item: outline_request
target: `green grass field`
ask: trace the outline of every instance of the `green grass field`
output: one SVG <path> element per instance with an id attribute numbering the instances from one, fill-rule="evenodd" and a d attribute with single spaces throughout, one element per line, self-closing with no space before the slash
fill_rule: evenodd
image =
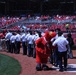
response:
<path id="1" fill-rule="evenodd" d="M 18 61 L 15 59 L 11 57 L 1 54 L 0 55 L 0 75 L 19 75 L 20 71 L 21 71 L 21 67 Z"/>

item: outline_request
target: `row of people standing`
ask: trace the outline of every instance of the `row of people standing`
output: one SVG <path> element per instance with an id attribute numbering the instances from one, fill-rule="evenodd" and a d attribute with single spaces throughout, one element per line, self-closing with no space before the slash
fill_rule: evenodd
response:
<path id="1" fill-rule="evenodd" d="M 9 52 L 19 54 L 20 52 L 20 47 L 21 37 L 18 31 L 17 33 L 13 32 L 13 33 L 8 31 L 5 36 L 6 44 L 7 48 L 7 52 Z"/>
<path id="2" fill-rule="evenodd" d="M 19 54 L 20 52 L 20 48 L 22 45 L 23 55 L 28 55 L 29 57 L 32 56 L 35 58 L 36 56 L 35 44 L 35 40 L 39 38 L 41 35 L 41 33 L 36 31 L 24 31 L 26 32 L 23 31 L 22 33 L 18 32 L 10 32 L 8 31 L 5 36 L 6 42 L 6 44 L 8 52 Z"/>
<path id="3" fill-rule="evenodd" d="M 30 31 L 28 32 L 26 33 L 28 34 L 23 33 L 21 37 L 22 42 L 23 54 L 24 55 L 26 55 L 30 57 L 31 56 L 35 58 L 36 58 L 36 54 L 35 45 L 36 38 L 37 40 L 41 35 L 40 34 L 42 33 L 35 31 Z"/>

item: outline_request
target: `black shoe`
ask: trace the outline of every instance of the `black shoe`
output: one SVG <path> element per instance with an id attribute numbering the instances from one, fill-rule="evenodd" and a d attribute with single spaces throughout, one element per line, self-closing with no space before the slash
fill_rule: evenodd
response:
<path id="1" fill-rule="evenodd" d="M 26 56 L 30 57 L 32 56 L 28 55 Z"/>
<path id="2" fill-rule="evenodd" d="M 67 71 L 67 68 L 64 68 L 64 71 Z"/>
<path id="3" fill-rule="evenodd" d="M 46 65 L 42 65 L 42 69 L 45 70 L 49 70 L 49 67 Z"/>
<path id="4" fill-rule="evenodd" d="M 63 69 L 58 70 L 61 72 L 63 72 Z"/>
<path id="5" fill-rule="evenodd" d="M 36 70 L 39 71 L 43 70 L 42 69 L 41 67 L 36 66 Z"/>
<path id="6" fill-rule="evenodd" d="M 53 65 L 56 67 L 58 67 L 58 65 L 56 64 Z"/>

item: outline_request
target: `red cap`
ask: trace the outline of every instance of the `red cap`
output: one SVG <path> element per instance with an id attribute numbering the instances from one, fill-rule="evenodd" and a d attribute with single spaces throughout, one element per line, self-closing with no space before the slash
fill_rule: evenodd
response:
<path id="1" fill-rule="evenodd" d="M 49 32 L 49 34 L 51 37 L 52 38 L 56 36 L 56 32 Z"/>
<path id="2" fill-rule="evenodd" d="M 53 32 L 46 31 L 44 36 L 48 42 L 49 41 L 52 40 L 50 39 L 56 36 L 56 34 L 57 33 Z"/>

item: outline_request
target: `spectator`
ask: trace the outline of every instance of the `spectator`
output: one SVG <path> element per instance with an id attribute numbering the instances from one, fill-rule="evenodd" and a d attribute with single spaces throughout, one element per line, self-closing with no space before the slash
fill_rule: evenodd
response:
<path id="1" fill-rule="evenodd" d="M 18 31 L 15 37 L 16 37 L 16 53 L 19 54 L 20 52 L 20 48 L 21 40 L 21 36 Z"/>
<path id="2" fill-rule="evenodd" d="M 15 33 L 12 33 L 12 35 L 10 39 L 11 51 L 11 53 L 16 53 L 15 49 L 16 51 L 15 40 Z"/>
<path id="3" fill-rule="evenodd" d="M 72 48 L 74 44 L 74 43 L 71 33 L 68 33 L 67 35 L 67 39 L 69 43 L 70 49 L 70 51 L 68 51 L 68 56 L 69 58 L 73 58 Z"/>
<path id="4" fill-rule="evenodd" d="M 59 71 L 61 71 L 61 72 L 65 70 L 67 70 L 67 53 L 69 41 L 68 43 L 67 39 L 62 36 L 62 32 L 60 31 L 59 30 L 58 35 L 59 37 L 53 42 L 53 46 L 57 46 L 58 50 L 58 55 L 59 67 L 60 68 Z M 63 66 L 62 62 L 64 59 L 64 68 L 63 70 Z M 66 48 L 66 46 L 67 46 L 67 47 Z"/>
<path id="5" fill-rule="evenodd" d="M 10 51 L 11 53 L 11 50 L 10 39 L 12 35 L 12 33 L 8 31 L 7 32 L 5 36 L 7 49 L 9 53 Z"/>
<path id="6" fill-rule="evenodd" d="M 28 54 L 29 58 L 31 56 L 33 56 L 33 46 L 34 46 L 33 42 L 33 38 L 32 31 L 30 31 L 30 34 L 27 39 L 28 47 Z"/>
<path id="7" fill-rule="evenodd" d="M 23 51 L 23 55 L 27 55 L 27 50 L 26 39 L 26 33 L 23 33 L 21 37 L 22 47 Z"/>

